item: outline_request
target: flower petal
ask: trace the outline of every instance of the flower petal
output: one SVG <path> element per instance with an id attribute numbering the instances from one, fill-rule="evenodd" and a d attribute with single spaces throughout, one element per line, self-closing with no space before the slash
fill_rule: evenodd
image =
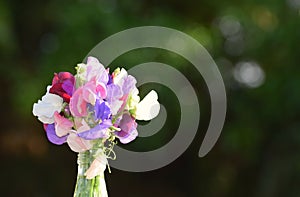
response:
<path id="1" fill-rule="evenodd" d="M 121 98 L 123 94 L 122 91 L 121 87 L 117 85 L 113 84 L 111 84 L 107 86 L 107 95 L 106 100 L 109 102 L 113 100 L 115 100 Z"/>
<path id="2" fill-rule="evenodd" d="M 111 113 L 112 115 L 116 115 L 121 107 L 123 103 L 123 101 L 121 100 L 114 100 L 109 103 L 110 105 Z"/>
<path id="3" fill-rule="evenodd" d="M 123 131 L 118 132 L 121 134 L 119 134 L 120 136 L 118 137 L 121 143 L 124 144 L 130 143 L 132 141 L 138 136 L 138 131 L 136 129 L 132 130 L 130 133 L 126 133 Z M 122 136 L 123 135 L 125 136 Z"/>
<path id="4" fill-rule="evenodd" d="M 125 78 L 122 88 L 123 94 L 127 94 L 136 87 L 136 85 L 135 87 L 137 81 L 136 80 L 133 76 L 129 75 Z"/>
<path id="5" fill-rule="evenodd" d="M 111 125 L 112 126 L 111 120 L 106 120 L 99 124 L 89 130 L 85 131 L 82 132 L 77 134 L 78 136 L 87 140 L 91 140 L 101 138 L 108 138 L 109 136 L 108 129 Z"/>
<path id="6" fill-rule="evenodd" d="M 62 137 L 58 137 L 56 134 L 55 129 L 55 125 L 53 124 L 47 124 L 49 125 L 44 125 L 46 132 L 47 137 L 49 141 L 53 143 L 53 144 L 60 145 L 66 142 L 67 137 L 68 137 L 67 135 Z"/>
<path id="7" fill-rule="evenodd" d="M 95 109 L 95 115 L 97 120 L 103 120 L 108 119 L 111 113 L 110 109 L 106 102 L 102 101 L 102 103 L 100 99 L 98 99 L 96 100 Z"/>
<path id="8" fill-rule="evenodd" d="M 89 168 L 86 172 L 85 174 L 87 179 L 92 179 L 96 176 L 100 175 L 105 171 L 107 163 L 107 159 L 105 155 L 103 153 L 101 154 L 94 160 Z"/>
<path id="9" fill-rule="evenodd" d="M 54 123 L 54 117 L 53 117 L 55 112 L 59 112 L 62 110 L 63 104 L 63 100 L 60 96 L 47 92 L 42 98 L 42 100 L 39 100 L 37 104 L 36 102 L 33 106 L 33 108 L 32 112 L 34 116 L 38 116 L 38 119 L 45 124 L 50 124 Z"/>
<path id="10" fill-rule="evenodd" d="M 125 144 L 130 142 L 134 140 L 138 135 L 138 133 L 136 129 L 137 128 L 137 124 L 135 121 L 135 119 L 128 114 L 123 114 L 122 118 L 120 121 L 119 126 L 121 130 L 122 131 L 116 131 L 115 133 L 120 140 L 121 143 Z"/>
<path id="11" fill-rule="evenodd" d="M 119 110 L 123 103 L 123 101 L 119 100 L 122 96 L 122 91 L 120 86 L 113 84 L 111 84 L 107 86 L 107 95 L 106 99 L 110 107 L 112 115 L 113 115 L 117 114 L 118 110 Z"/>
<path id="12" fill-rule="evenodd" d="M 89 126 L 84 119 L 76 118 L 74 119 L 77 130 L 76 132 L 79 133 L 89 130 L 90 128 Z"/>
<path id="13" fill-rule="evenodd" d="M 82 95 L 84 99 L 87 103 L 91 103 L 93 105 L 95 104 L 96 98 L 97 97 L 96 92 L 96 86 L 95 81 L 92 80 L 92 81 L 87 82 L 82 88 Z"/>
<path id="14" fill-rule="evenodd" d="M 107 95 L 107 91 L 106 87 L 103 83 L 99 83 L 96 88 L 96 91 L 101 98 L 104 99 L 105 99 Z"/>
<path id="15" fill-rule="evenodd" d="M 89 56 L 87 60 L 87 74 L 86 78 L 88 82 L 89 81 L 93 79 L 96 79 L 97 82 L 101 82 L 105 84 L 107 84 L 108 80 L 109 80 L 108 75 L 108 73 L 103 65 L 99 62 L 97 58 Z"/>
<path id="16" fill-rule="evenodd" d="M 73 127 L 73 122 L 68 119 L 62 116 L 57 112 L 56 111 L 54 115 L 55 123 L 55 130 L 58 137 L 61 137 L 66 135 L 70 132 L 72 127 Z"/>
<path id="17" fill-rule="evenodd" d="M 71 81 L 71 80 L 67 80 L 63 82 L 62 85 L 63 90 L 69 95 L 71 96 L 74 90 L 74 82 Z"/>
<path id="18" fill-rule="evenodd" d="M 158 101 L 157 102 L 158 97 L 157 93 L 153 90 L 146 95 L 142 101 L 137 104 L 136 109 L 136 119 L 140 120 L 144 120 L 147 121 L 152 119 L 156 117 L 158 114 L 160 110 L 160 105 Z"/>
<path id="19" fill-rule="evenodd" d="M 78 134 L 74 133 L 70 133 L 70 134 L 67 139 L 67 142 L 71 150 L 75 152 L 83 152 L 92 148 L 92 145 L 90 141 L 83 139 L 76 135 Z"/>
<path id="20" fill-rule="evenodd" d="M 87 103 L 83 98 L 82 91 L 83 93 L 83 88 L 81 87 L 76 90 L 70 100 L 70 105 L 69 103 L 70 109 L 70 110 L 73 116 L 78 117 L 82 117 L 87 115 Z"/>

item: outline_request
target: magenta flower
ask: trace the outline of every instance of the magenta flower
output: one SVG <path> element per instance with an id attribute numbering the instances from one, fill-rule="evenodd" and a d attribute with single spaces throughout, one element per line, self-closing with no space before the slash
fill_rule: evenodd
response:
<path id="1" fill-rule="evenodd" d="M 51 87 L 49 92 L 60 96 L 64 99 L 65 102 L 69 103 L 70 101 L 70 99 L 74 90 L 75 80 L 74 76 L 71 73 L 67 72 L 61 72 L 57 74 L 55 73 L 54 77 L 52 81 L 52 87 Z"/>

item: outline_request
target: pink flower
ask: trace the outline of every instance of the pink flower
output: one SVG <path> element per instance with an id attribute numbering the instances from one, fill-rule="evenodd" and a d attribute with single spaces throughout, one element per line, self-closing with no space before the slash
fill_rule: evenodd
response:
<path id="1" fill-rule="evenodd" d="M 108 80 L 109 80 L 108 73 L 108 72 L 103 65 L 99 62 L 97 58 L 93 57 L 89 56 L 91 57 L 88 57 L 86 67 L 86 80 L 89 81 L 94 79 L 98 82 L 103 82 L 101 83 L 107 84 Z"/>
<path id="2" fill-rule="evenodd" d="M 72 114 L 73 115 L 79 117 L 83 117 L 87 115 L 87 104 L 89 103 L 93 105 L 95 105 L 97 97 L 106 98 L 107 94 L 106 86 L 102 83 L 98 83 L 93 79 L 85 84 L 84 86 L 78 88 L 74 93 L 70 100 L 70 110 Z"/>
<path id="3" fill-rule="evenodd" d="M 107 90 L 106 85 L 102 83 L 98 83 L 96 87 L 96 91 L 99 96 L 103 99 L 105 99 L 107 95 Z"/>
<path id="4" fill-rule="evenodd" d="M 77 152 L 83 152 L 92 148 L 92 145 L 90 141 L 79 137 L 76 133 L 70 133 L 67 139 L 67 142 L 72 151 Z"/>
<path id="5" fill-rule="evenodd" d="M 70 100 L 70 110 L 72 115 L 76 117 L 82 117 L 87 116 L 87 103 L 84 99 L 83 94 L 83 87 L 79 87 L 74 93 Z"/>
<path id="6" fill-rule="evenodd" d="M 55 125 L 55 130 L 58 137 L 61 137 L 67 135 L 71 130 L 73 126 L 73 122 L 66 118 L 62 116 L 57 112 L 56 111 L 54 115 Z"/>
<path id="7" fill-rule="evenodd" d="M 97 98 L 96 91 L 96 82 L 94 80 L 87 82 L 82 88 L 81 86 L 82 90 L 82 94 L 83 98 L 86 102 L 93 104 L 91 105 L 95 105 L 96 99 Z"/>
<path id="8" fill-rule="evenodd" d="M 70 148 L 75 152 L 83 152 L 92 148 L 92 144 L 90 140 L 86 140 L 78 136 L 77 134 L 90 129 L 90 128 L 84 120 L 80 120 L 78 117 L 76 120 L 75 118 L 75 123 L 77 130 L 78 131 L 72 131 L 74 132 L 70 133 L 67 139 L 67 142 Z"/>
<path id="9" fill-rule="evenodd" d="M 85 174 L 87 179 L 93 179 L 95 176 L 103 174 L 104 170 L 105 171 L 107 163 L 107 159 L 105 155 L 104 154 L 100 154 L 92 163 L 88 170 L 87 170 Z"/>

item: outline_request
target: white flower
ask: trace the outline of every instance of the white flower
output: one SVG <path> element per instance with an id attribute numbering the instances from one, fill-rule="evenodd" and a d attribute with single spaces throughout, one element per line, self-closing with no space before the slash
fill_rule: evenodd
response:
<path id="1" fill-rule="evenodd" d="M 125 105 L 125 109 L 129 111 L 130 110 L 135 109 L 135 108 L 139 102 L 140 101 L 140 97 L 138 96 L 139 92 L 139 90 L 135 87 L 131 92 L 130 97 L 129 95 L 129 99 L 126 106 Z"/>
<path id="2" fill-rule="evenodd" d="M 42 98 L 42 100 L 39 100 L 37 104 L 36 102 L 33 106 L 33 115 L 38 117 L 38 118 L 41 122 L 46 124 L 50 124 L 54 123 L 54 113 L 56 112 L 60 113 L 63 107 L 63 98 L 57 95 L 49 93 L 49 91 L 48 90 L 47 92 Z M 48 89 L 49 90 L 49 86 Z"/>
<path id="3" fill-rule="evenodd" d="M 119 67 L 115 72 L 116 74 L 114 78 L 114 84 L 119 85 L 121 88 L 123 85 L 125 80 L 128 75 L 127 71 L 123 68 L 122 67 L 120 71 Z"/>
<path id="4" fill-rule="evenodd" d="M 139 120 L 143 120 L 147 121 L 152 119 L 156 117 L 158 114 L 160 109 L 160 105 L 158 101 L 157 102 L 158 96 L 156 92 L 157 91 L 151 90 L 144 98 L 143 100 L 139 102 L 136 106 L 135 118 Z"/>

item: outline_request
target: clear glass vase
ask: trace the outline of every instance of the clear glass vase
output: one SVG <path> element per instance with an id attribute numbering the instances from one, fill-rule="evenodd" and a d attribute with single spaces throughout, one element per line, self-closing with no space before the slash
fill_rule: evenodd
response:
<path id="1" fill-rule="evenodd" d="M 93 150 L 89 150 L 89 151 L 82 152 L 78 154 L 78 161 L 77 159 L 78 167 L 78 171 L 76 184 L 74 193 L 74 197 L 108 197 L 105 180 L 104 173 L 104 172 L 101 174 L 91 179 L 86 179 L 85 173 L 89 168 L 94 159 L 93 154 Z"/>

